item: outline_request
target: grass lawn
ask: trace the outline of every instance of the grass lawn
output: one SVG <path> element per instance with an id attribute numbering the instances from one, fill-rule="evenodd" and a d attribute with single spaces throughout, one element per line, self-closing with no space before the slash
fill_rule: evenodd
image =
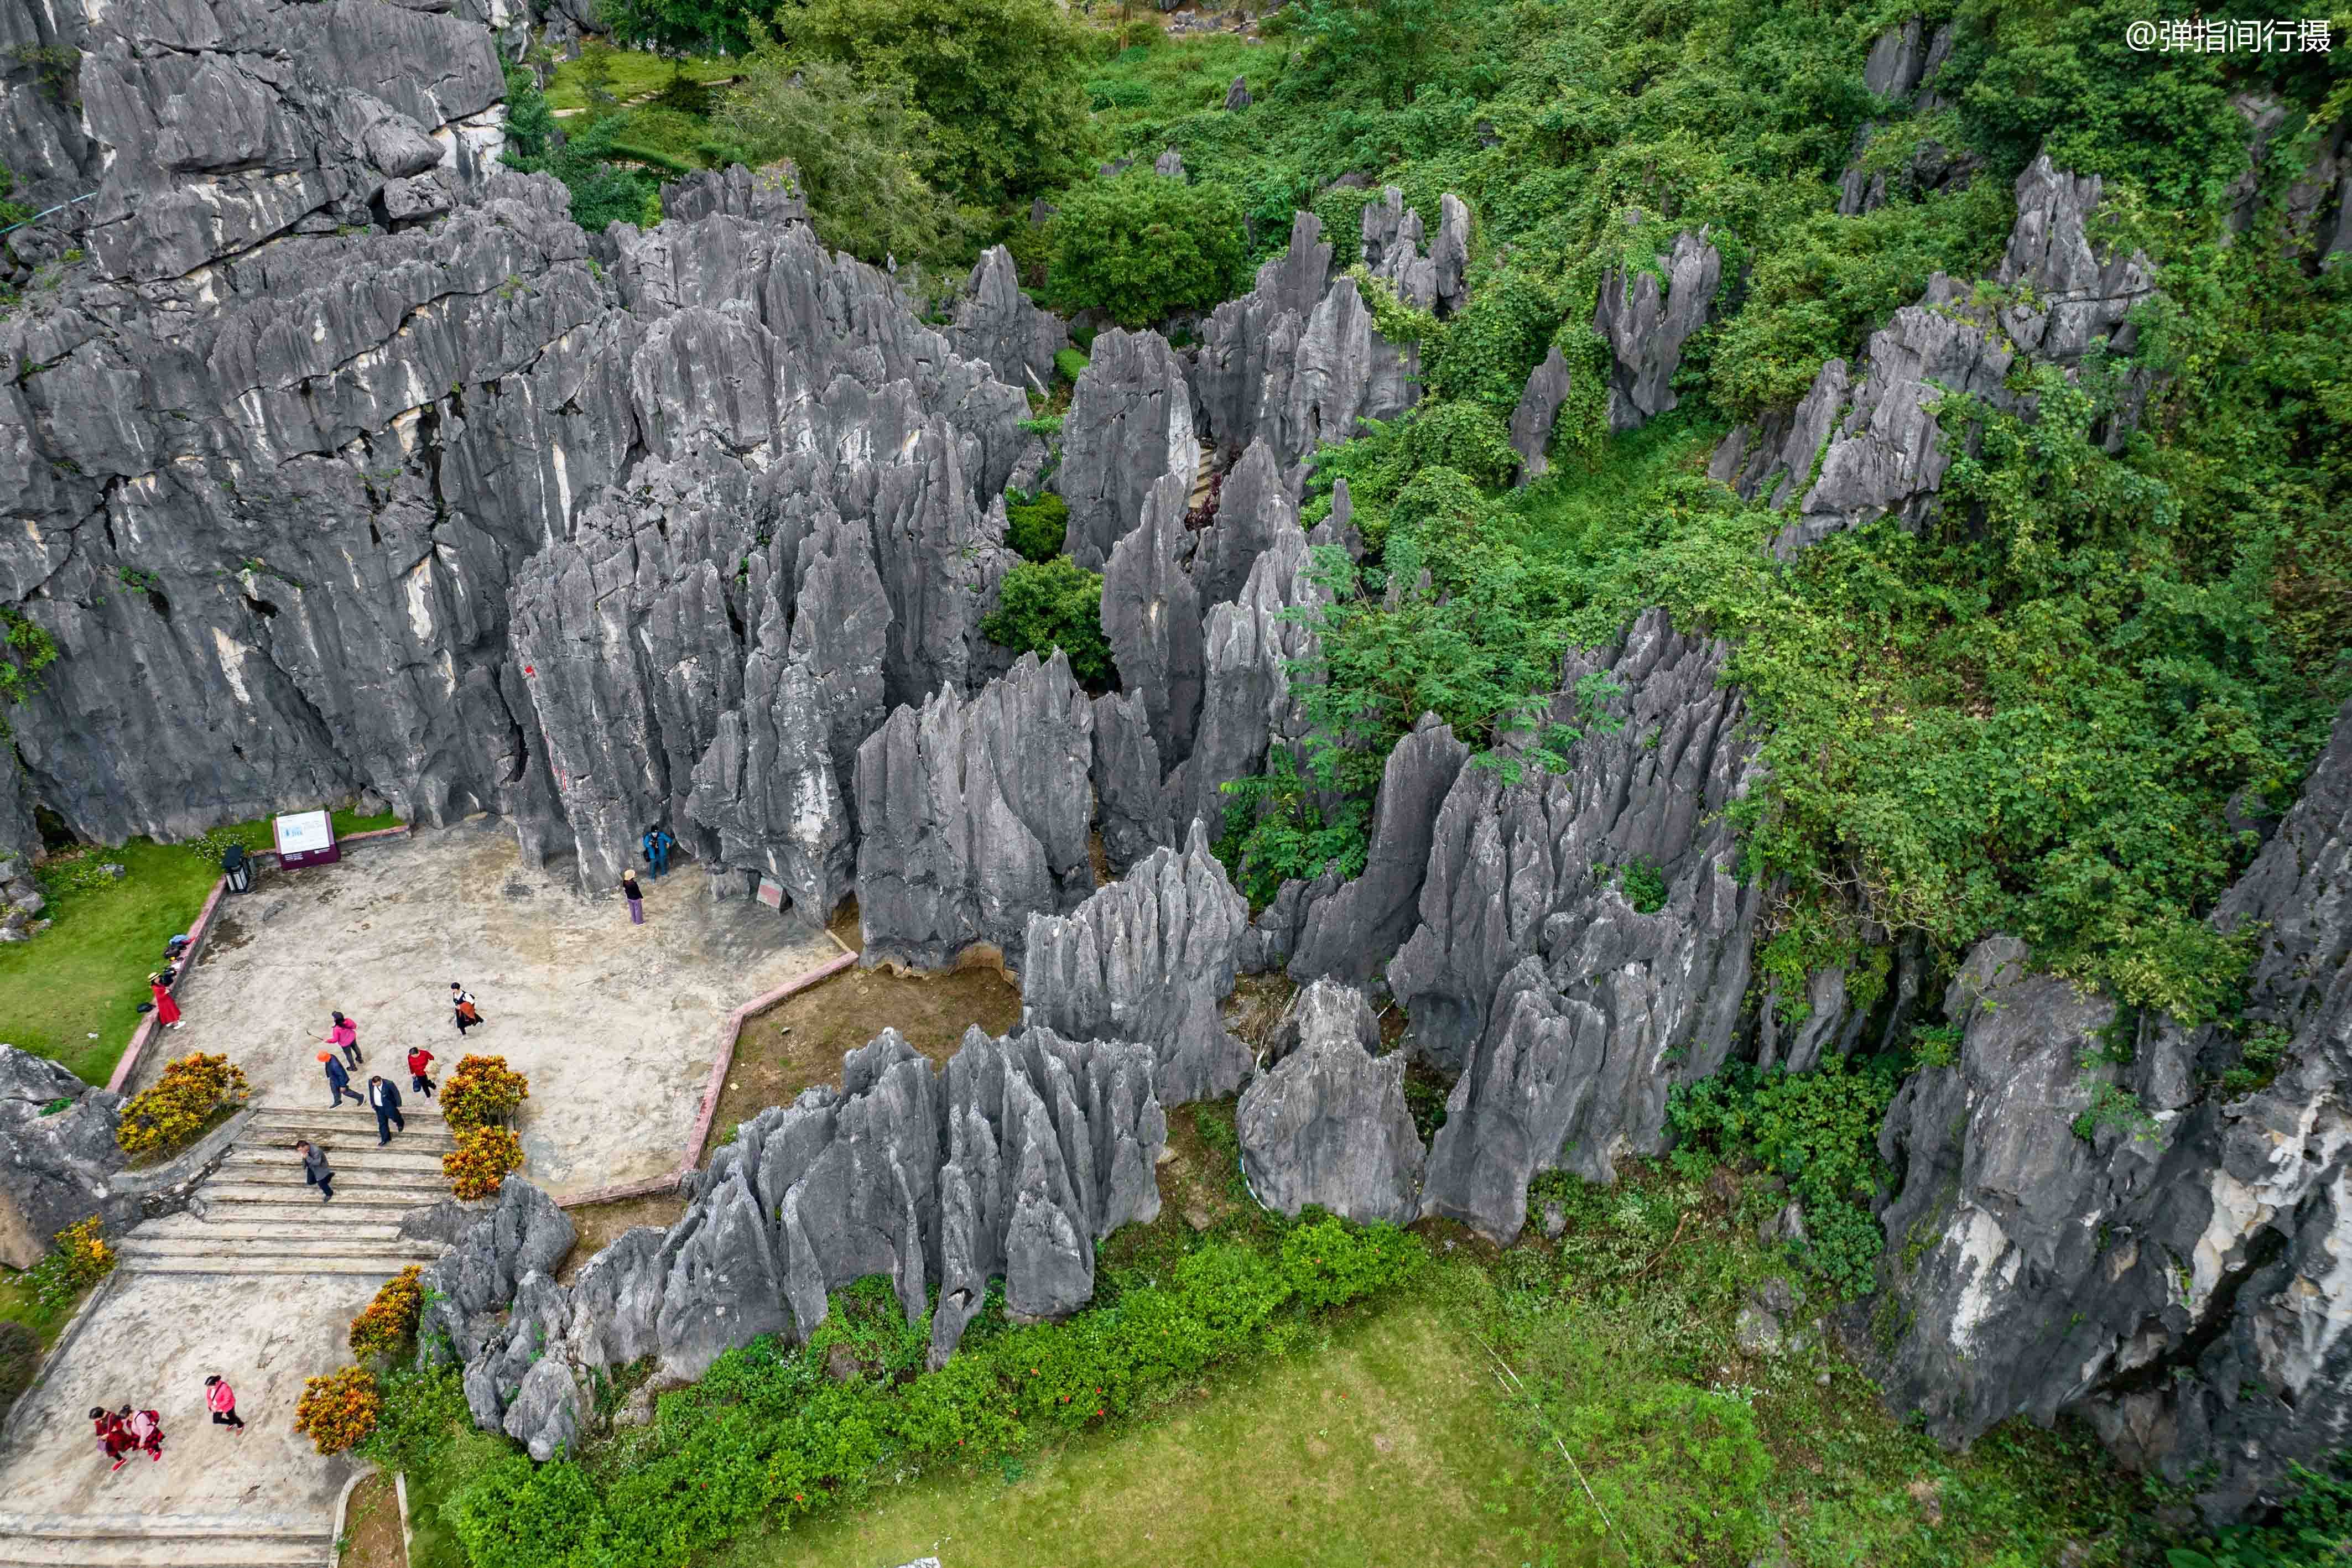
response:
<path id="1" fill-rule="evenodd" d="M 675 58 L 641 51 L 608 48 L 600 51 L 612 74 L 608 89 L 621 104 L 657 92 L 670 81 L 674 69 L 695 80 L 707 83 L 724 81 L 737 74 L 740 62 L 730 58 L 689 57 Z M 544 93 L 551 109 L 572 110 L 588 106 L 585 81 L 593 54 L 584 51 L 581 57 L 560 63 Z"/>
<path id="2" fill-rule="evenodd" d="M 1498 1414 L 1496 1390 L 1439 1299 L 1425 1293 L 1337 1322 L 1322 1343 L 1278 1360 L 1257 1360 L 1175 1400 L 1149 1420 L 1025 1458 L 1006 1472 L 936 1476 L 878 1490 L 871 1505 L 797 1525 L 788 1533 L 745 1538 L 715 1561 L 737 1568 L 778 1564 L 884 1568 L 931 1554 L 965 1568 L 1138 1564 L 1517 1564 L 1529 1559 L 1535 1496 L 1524 1482 L 1535 1461 Z"/>
<path id="3" fill-rule="evenodd" d="M 77 1291 L 55 1305 L 46 1305 L 39 1300 L 33 1273 L 0 1269 L 0 1322 L 23 1322 L 37 1335 L 45 1351 L 53 1345 L 89 1291 Z"/>
<path id="4" fill-rule="evenodd" d="M 144 977 L 158 967 L 166 937 L 189 928 L 218 876 L 218 848 L 203 854 L 189 845 L 158 845 L 142 838 L 115 849 L 92 849 L 43 864 L 39 873 L 53 928 L 26 942 L 0 946 L 0 1040 L 60 1062 L 88 1082 L 102 1085 L 110 1075 L 142 1016 L 135 1009 L 150 996 Z M 119 863 L 128 868 L 125 877 L 86 887 L 69 885 L 69 869 L 82 859 Z M 257 821 L 219 831 L 205 841 L 225 848 L 225 833 L 256 850 L 270 844 L 268 822 Z M 396 818 L 337 811 L 332 816 L 339 835 L 394 825 Z"/>

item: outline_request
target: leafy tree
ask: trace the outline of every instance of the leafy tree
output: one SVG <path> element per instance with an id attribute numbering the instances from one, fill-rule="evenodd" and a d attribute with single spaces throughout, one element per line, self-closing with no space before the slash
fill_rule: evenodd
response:
<path id="1" fill-rule="evenodd" d="M 551 173 L 568 188 L 572 220 L 589 232 L 601 232 L 616 220 L 649 225 L 659 221 L 658 179 L 640 170 L 606 161 L 627 121 L 625 116 L 607 112 L 568 134 L 559 129 L 530 72 L 511 66 L 506 73 L 509 122 L 505 161 L 518 171 Z"/>
<path id="2" fill-rule="evenodd" d="M 1100 308 L 1124 327 L 1138 328 L 1160 321 L 1177 311 L 1208 309 L 1237 291 L 1244 256 L 1240 204 L 1223 186 L 1190 183 L 1140 170 L 1077 186 L 1068 193 L 1054 222 L 1055 239 L 1050 282 L 1058 299 L 1070 309 Z"/>
<path id="3" fill-rule="evenodd" d="M 1358 798 L 1341 797 L 1328 817 L 1286 746 L 1271 750 L 1265 773 L 1223 785 L 1227 800 L 1223 832 L 1213 850 L 1255 911 L 1271 904 L 1285 880 L 1310 880 L 1335 870 L 1349 880 L 1362 873 L 1368 854 L 1369 803 Z"/>
<path id="4" fill-rule="evenodd" d="M 868 87 L 901 84 L 912 108 L 926 119 L 932 156 L 921 172 L 962 203 L 993 206 L 1073 183 L 1089 173 L 1097 143 L 1081 79 L 1094 41 L 1084 25 L 1052 0 L 809 0 L 777 13 L 778 31 L 799 55 L 843 62 Z"/>
<path id="5" fill-rule="evenodd" d="M 1013 491 L 1007 491 L 1007 544 L 1032 563 L 1046 561 L 1060 554 L 1066 536 L 1068 508 L 1063 497 L 1048 490 L 1027 499 Z"/>
<path id="6" fill-rule="evenodd" d="M 1016 653 L 1034 652 L 1044 657 L 1058 646 L 1067 656 L 1075 677 L 1091 691 L 1108 690 L 1115 679 L 1115 670 L 1100 621 L 1101 576 L 1080 569 L 1065 555 L 1040 562 L 1024 561 L 1008 571 L 1001 583 L 999 607 L 982 622 L 982 634 Z"/>
<path id="7" fill-rule="evenodd" d="M 869 261 L 937 259 L 963 247 L 967 232 L 954 206 L 923 177 L 930 123 L 908 104 L 907 83 L 890 78 L 863 82 L 847 67 L 830 59 L 801 59 L 755 25 L 757 45 L 746 59 L 741 79 L 727 95 L 718 113 L 711 150 L 719 161 L 763 166 L 786 159 L 792 162 L 818 233 L 827 244 Z"/>
<path id="8" fill-rule="evenodd" d="M 751 47 L 753 31 L 765 9 L 749 0 L 599 0 L 599 12 L 615 42 L 667 53 L 741 54 Z"/>

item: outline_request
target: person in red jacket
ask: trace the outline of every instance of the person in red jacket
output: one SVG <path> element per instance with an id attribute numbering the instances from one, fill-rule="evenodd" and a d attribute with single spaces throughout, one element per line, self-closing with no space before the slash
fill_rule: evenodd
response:
<path id="1" fill-rule="evenodd" d="M 435 1057 L 429 1050 L 419 1045 L 412 1048 L 407 1056 L 407 1064 L 412 1076 L 412 1092 L 428 1098 L 434 1095 L 434 1086 L 427 1074 Z"/>
<path id="2" fill-rule="evenodd" d="M 102 1407 L 93 1407 L 89 1413 L 103 1456 L 113 1461 L 110 1469 L 119 1470 L 135 1446 L 119 1416 Z"/>
<path id="3" fill-rule="evenodd" d="M 152 1409 L 133 1411 L 132 1406 L 127 1405 L 118 1413 L 118 1417 L 123 1424 L 129 1438 L 153 1461 L 159 1462 L 163 1456 L 163 1433 L 159 1411 Z"/>
<path id="4" fill-rule="evenodd" d="M 228 1426 L 241 1435 L 246 1427 L 235 1410 L 236 1397 L 231 1385 L 219 1375 L 209 1375 L 205 1380 L 205 1404 L 214 1424 Z"/>
<path id="5" fill-rule="evenodd" d="M 165 1028 L 177 1028 L 182 1026 L 181 1012 L 160 974 L 150 974 L 149 978 L 154 1008 L 159 1023 Z"/>

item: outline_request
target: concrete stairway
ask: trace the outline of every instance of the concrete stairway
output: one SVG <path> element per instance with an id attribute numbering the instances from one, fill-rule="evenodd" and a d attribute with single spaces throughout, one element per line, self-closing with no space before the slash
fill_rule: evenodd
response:
<path id="1" fill-rule="evenodd" d="M 142 1274 L 341 1275 L 391 1276 L 408 1262 L 429 1261 L 442 1250 L 438 1243 L 404 1240 L 397 1234 L 400 1218 L 449 1195 L 440 1158 L 454 1144 L 437 1105 L 404 1104 L 407 1125 L 387 1146 L 377 1146 L 373 1114 L 361 1108 L 261 1107 L 220 1167 L 195 1194 L 190 1213 L 143 1222 L 116 1244 L 121 1265 Z M 306 1181 L 294 1141 L 306 1138 L 326 1150 L 334 1173 L 335 1197 L 328 1203 Z"/>
<path id="2" fill-rule="evenodd" d="M 0 1515 L 0 1564 L 7 1568 L 318 1568 L 327 1561 L 333 1537 L 329 1521 L 276 1517 L 257 1512 L 234 1515 Z"/>

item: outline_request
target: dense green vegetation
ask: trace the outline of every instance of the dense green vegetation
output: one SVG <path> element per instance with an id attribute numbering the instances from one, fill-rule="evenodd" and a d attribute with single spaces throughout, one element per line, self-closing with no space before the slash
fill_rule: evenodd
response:
<path id="1" fill-rule="evenodd" d="M 1181 311 L 1206 311 L 1240 290 L 1244 248 L 1239 201 L 1223 186 L 1179 182 L 1139 168 L 1113 179 L 1093 181 L 1068 193 L 1055 219 L 1052 276 L 1057 298 L 1076 308 L 1098 308 L 1122 327 L 1137 328 L 1156 324 Z"/>
<path id="2" fill-rule="evenodd" d="M 1103 577 L 1077 567 L 1067 556 L 1055 555 L 1042 561 L 1024 560 L 1007 572 L 1000 587 L 999 607 L 982 622 L 983 635 L 1015 653 L 1036 653 L 1042 659 L 1058 647 L 1068 656 L 1074 676 L 1092 691 L 1107 690 L 1115 679 L 1115 671 L 1099 615 Z"/>

